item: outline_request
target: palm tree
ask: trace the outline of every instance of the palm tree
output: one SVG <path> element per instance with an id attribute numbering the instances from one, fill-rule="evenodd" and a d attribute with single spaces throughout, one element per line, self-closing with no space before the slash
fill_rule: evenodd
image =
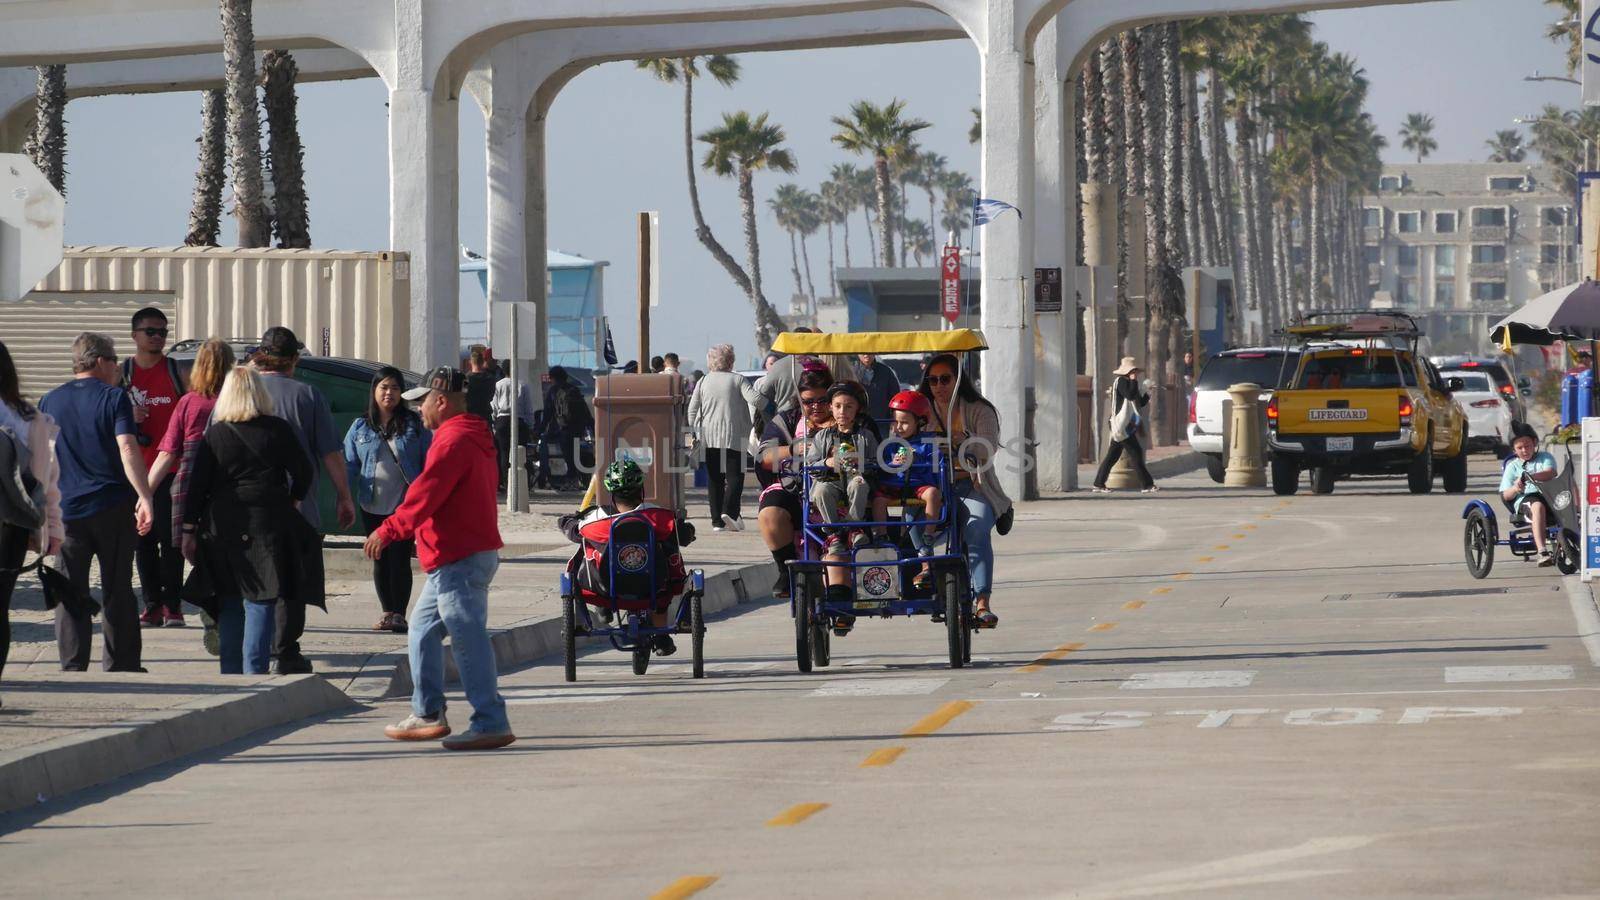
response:
<path id="1" fill-rule="evenodd" d="M 35 121 L 24 143 L 24 152 L 56 190 L 65 197 L 66 124 L 64 114 L 68 99 L 66 84 L 66 65 L 59 64 L 36 67 Z"/>
<path id="2" fill-rule="evenodd" d="M 902 232 L 905 236 L 916 266 L 922 266 L 924 257 L 932 257 L 935 252 L 935 245 L 930 226 L 924 221 L 917 219 L 907 219 L 902 224 Z"/>
<path id="3" fill-rule="evenodd" d="M 947 171 L 939 183 L 944 196 L 939 222 L 942 230 L 952 237 L 955 246 L 961 246 L 963 234 L 972 221 L 975 193 L 971 177 L 959 171 Z"/>
<path id="4" fill-rule="evenodd" d="M 1583 59 L 1583 26 L 1580 0 L 1544 0 L 1545 4 L 1554 7 L 1559 11 L 1560 16 L 1546 28 L 1546 37 L 1563 46 L 1568 74 L 1576 74 L 1580 70 Z"/>
<path id="5" fill-rule="evenodd" d="M 1435 125 L 1433 117 L 1422 113 L 1410 113 L 1400 128 L 1401 146 L 1409 152 L 1415 153 L 1419 164 L 1439 147 L 1432 135 Z"/>
<path id="6" fill-rule="evenodd" d="M 699 199 L 693 123 L 693 98 L 694 80 L 701 75 L 701 69 L 716 82 L 727 87 L 737 81 L 740 72 L 739 63 L 735 58 L 723 55 L 711 55 L 702 57 L 657 58 L 638 60 L 635 67 L 649 72 L 668 84 L 681 81 L 684 87 L 684 115 L 683 136 L 687 181 L 696 237 L 748 297 L 758 297 L 759 291 L 753 291 L 749 276 L 716 238 L 705 220 Z"/>
<path id="7" fill-rule="evenodd" d="M 921 156 L 918 161 L 919 180 L 918 185 L 926 191 L 929 216 L 927 222 L 930 232 L 937 218 L 935 191 L 941 188 L 944 179 L 948 173 L 947 169 L 948 161 L 945 157 L 937 153 L 930 151 Z"/>
<path id="8" fill-rule="evenodd" d="M 1522 136 L 1518 131 L 1511 129 L 1497 131 L 1492 139 L 1485 142 L 1490 151 L 1489 162 L 1496 163 L 1519 163 L 1524 161 L 1526 157 L 1526 149 Z"/>
<path id="9" fill-rule="evenodd" d="M 280 248 L 306 249 L 311 247 L 308 201 L 304 175 L 304 155 L 298 128 L 296 86 L 298 71 L 294 57 L 287 51 L 276 49 L 265 52 L 262 59 L 263 99 L 269 131 L 268 157 L 273 189 L 273 226 Z"/>
<path id="10" fill-rule="evenodd" d="M 822 227 L 823 221 L 821 196 L 806 190 L 801 204 L 798 226 L 802 263 L 811 313 L 815 317 L 817 298 L 809 259 L 808 240 Z"/>
<path id="11" fill-rule="evenodd" d="M 222 90 L 208 90 L 202 94 L 202 129 L 197 141 L 200 147 L 189 225 L 184 243 L 188 246 L 218 246 L 222 197 L 226 182 L 226 153 L 225 98 Z"/>
<path id="12" fill-rule="evenodd" d="M 252 0 L 221 0 L 220 8 L 225 66 L 227 127 L 235 194 L 235 213 L 238 218 L 238 246 L 248 248 L 266 247 L 270 244 L 271 229 L 263 197 L 260 121 L 257 108 L 255 50 L 252 16 Z"/>
<path id="13" fill-rule="evenodd" d="M 879 244 L 874 227 L 873 213 L 876 208 L 877 199 L 875 171 L 868 169 L 858 169 L 852 167 L 853 178 L 851 192 L 855 206 L 861 209 L 866 225 L 866 236 L 869 246 L 869 258 L 875 268 L 879 263 L 878 253 Z"/>
<path id="14" fill-rule="evenodd" d="M 848 116 L 831 118 L 838 130 L 832 140 L 846 151 L 873 157 L 882 257 L 885 264 L 893 265 L 893 220 L 891 216 L 891 164 L 898 165 L 912 153 L 913 137 L 917 132 L 931 126 L 923 120 L 901 118 L 906 103 L 896 98 L 883 107 L 864 100 L 853 103 Z"/>
<path id="15" fill-rule="evenodd" d="M 787 183 L 779 187 L 772 198 L 768 199 L 768 204 L 777 222 L 789 235 L 791 246 L 792 272 L 795 284 L 795 292 L 797 296 L 805 294 L 801 278 L 798 244 L 798 235 L 801 229 L 807 192 L 797 184 Z"/>
<path id="16" fill-rule="evenodd" d="M 792 174 L 796 168 L 795 158 L 789 150 L 782 147 L 787 137 L 780 125 L 769 124 L 766 112 L 754 117 L 747 112 L 724 113 L 721 125 L 699 135 L 698 140 L 708 145 L 701 166 L 717 175 L 736 179 L 743 213 L 746 243 L 748 296 L 756 311 L 756 334 L 759 347 L 769 347 L 775 330 L 783 328 L 783 323 L 762 293 L 755 197 L 753 183 L 754 173 L 763 169 Z"/>
<path id="17" fill-rule="evenodd" d="M 973 119 L 968 132 L 969 144 L 976 144 L 980 142 L 982 138 L 982 113 L 980 108 L 976 107 L 972 107 L 970 111 Z"/>
<path id="18" fill-rule="evenodd" d="M 856 204 L 853 195 L 853 184 L 857 171 L 854 166 L 847 164 L 837 164 L 832 167 L 829 180 L 819 187 L 819 211 L 827 232 L 828 252 L 829 296 L 838 296 L 835 275 L 833 226 L 837 224 L 843 227 L 843 247 L 846 267 L 852 267 L 849 242 L 849 217 Z"/>

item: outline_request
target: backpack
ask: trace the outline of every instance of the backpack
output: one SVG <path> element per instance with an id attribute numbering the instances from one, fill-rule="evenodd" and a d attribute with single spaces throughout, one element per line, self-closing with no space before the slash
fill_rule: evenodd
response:
<path id="1" fill-rule="evenodd" d="M 37 531 L 44 526 L 46 505 L 44 486 L 31 473 L 31 454 L 27 446 L 9 426 L 0 426 L 0 522 L 29 531 Z"/>
<path id="2" fill-rule="evenodd" d="M 561 386 L 555 393 L 554 399 L 556 423 L 567 428 L 586 425 L 592 421 L 587 404 L 579 390 L 573 386 L 569 384 Z"/>

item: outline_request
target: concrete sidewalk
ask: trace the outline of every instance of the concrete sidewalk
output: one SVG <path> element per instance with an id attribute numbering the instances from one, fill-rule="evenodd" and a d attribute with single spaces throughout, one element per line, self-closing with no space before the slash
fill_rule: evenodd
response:
<path id="1" fill-rule="evenodd" d="M 381 613 L 358 541 L 332 538 L 325 553 L 328 576 L 328 613 L 310 609 L 302 648 L 317 669 L 314 676 L 221 676 L 216 659 L 204 651 L 199 617 L 187 606 L 188 628 L 147 628 L 142 633 L 145 674 L 100 672 L 98 636 L 89 672 L 61 673 L 56 654 L 52 614 L 45 612 L 35 578 L 19 581 L 12 608 L 13 644 L 0 688 L 0 812 L 89 786 L 245 736 L 253 731 L 410 691 L 405 636 L 371 630 Z M 556 530 L 556 517 L 573 509 L 578 496 L 541 494 L 528 515 L 500 514 L 504 548 L 490 601 L 490 624 L 500 668 L 509 670 L 560 650 L 559 576 L 574 547 Z M 690 514 L 700 533 L 685 555 L 689 566 L 706 571 L 708 613 L 767 596 L 773 575 L 769 555 L 754 532 L 713 534 L 707 521 L 703 491 L 689 493 Z M 412 599 L 422 588 L 423 576 L 418 569 Z"/>

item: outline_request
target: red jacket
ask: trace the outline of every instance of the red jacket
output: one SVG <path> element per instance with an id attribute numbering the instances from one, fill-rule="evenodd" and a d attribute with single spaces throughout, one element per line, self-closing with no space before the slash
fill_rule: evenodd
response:
<path id="1" fill-rule="evenodd" d="M 464 413 L 450 418 L 436 430 L 421 474 L 409 486 L 404 501 L 377 531 L 389 543 L 415 537 L 421 567 L 428 572 L 480 552 L 499 549 L 504 545 L 498 532 L 497 509 L 497 455 L 491 433 L 481 418 Z"/>

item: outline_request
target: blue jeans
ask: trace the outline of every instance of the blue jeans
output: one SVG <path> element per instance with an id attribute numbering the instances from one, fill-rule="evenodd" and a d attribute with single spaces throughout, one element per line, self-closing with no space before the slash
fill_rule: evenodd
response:
<path id="1" fill-rule="evenodd" d="M 247 601 L 237 598 L 219 598 L 219 612 L 217 621 L 220 669 L 222 674 L 268 674 L 275 629 L 275 601 Z"/>
<path id="2" fill-rule="evenodd" d="M 471 726 L 481 733 L 502 733 L 510 731 L 504 700 L 498 692 L 495 656 L 487 631 L 487 604 L 490 584 L 498 566 L 497 551 L 484 551 L 440 567 L 429 574 L 413 610 L 408 635 L 409 656 L 414 688 L 412 706 L 414 714 L 426 717 L 440 712 L 445 706 L 443 640 L 447 632 L 451 639 L 451 649 L 466 697 L 473 710 Z"/>
<path id="3" fill-rule="evenodd" d="M 960 520 L 967 563 L 975 597 L 986 598 L 992 593 L 994 557 L 992 542 L 992 532 L 997 518 L 993 508 L 970 480 L 960 480 L 953 485 L 952 491 L 960 504 Z"/>

